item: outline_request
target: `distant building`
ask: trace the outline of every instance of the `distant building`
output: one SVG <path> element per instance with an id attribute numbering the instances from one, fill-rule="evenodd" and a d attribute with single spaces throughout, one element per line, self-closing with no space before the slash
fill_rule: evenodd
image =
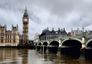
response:
<path id="1" fill-rule="evenodd" d="M 77 30 L 74 30 L 72 28 L 70 34 L 71 32 L 71 36 L 83 36 L 84 30 L 80 30 L 78 27 Z"/>
<path id="2" fill-rule="evenodd" d="M 82 30 L 78 28 L 76 29 L 78 30 L 74 30 L 72 29 L 70 33 L 69 31 L 69 35 L 72 37 L 78 37 L 82 38 L 83 37 L 87 39 L 88 41 L 88 39 L 92 39 L 92 31 L 88 30 L 84 30 L 84 27 Z"/>
<path id="3" fill-rule="evenodd" d="M 39 34 L 37 32 L 34 37 L 34 42 L 38 42 L 39 38 Z"/>
<path id="4" fill-rule="evenodd" d="M 92 39 L 92 31 L 87 31 L 85 32 L 86 38 L 91 39 Z"/>
<path id="5" fill-rule="evenodd" d="M 51 32 L 48 28 L 44 30 L 43 30 L 41 34 L 39 36 L 39 40 L 44 40 L 55 39 L 61 37 L 61 38 L 65 36 L 67 36 L 67 32 L 66 31 L 64 27 L 64 29 L 60 29 L 60 27 L 56 32 L 53 28 Z"/>
<path id="6" fill-rule="evenodd" d="M 16 27 L 14 26 L 13 25 L 11 30 L 7 30 L 6 24 L 5 26 L 1 26 L 0 24 L 0 46 L 17 46 L 19 43 L 19 38 L 18 25 Z"/>

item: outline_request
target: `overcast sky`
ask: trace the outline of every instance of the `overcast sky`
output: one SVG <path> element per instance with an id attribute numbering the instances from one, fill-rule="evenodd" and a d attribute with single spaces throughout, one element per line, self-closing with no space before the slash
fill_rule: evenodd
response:
<path id="1" fill-rule="evenodd" d="M 55 29 L 55 30 L 59 28 L 63 28 L 65 27 L 68 32 L 69 30 L 70 32 L 71 28 L 84 27 L 87 29 L 92 30 L 92 0 L 0 0 L 0 24 L 4 25 L 5 23 L 7 26 L 9 30 L 12 24 L 14 25 L 18 24 L 19 26 L 19 32 L 22 33 L 22 17 L 24 12 L 25 6 L 27 7 L 30 20 L 29 23 L 29 31 L 30 39 L 33 39 L 36 32 L 37 33 L 41 33 L 43 29 L 47 28 L 48 26 L 50 29 L 54 27 Z"/>

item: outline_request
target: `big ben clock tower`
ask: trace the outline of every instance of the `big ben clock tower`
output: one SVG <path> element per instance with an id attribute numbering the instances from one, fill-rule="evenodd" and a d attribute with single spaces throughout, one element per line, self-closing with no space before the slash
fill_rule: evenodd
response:
<path id="1" fill-rule="evenodd" d="M 28 28 L 29 22 L 29 18 L 26 7 L 24 12 L 23 19 L 23 44 L 24 44 L 28 43 L 29 39 L 28 34 Z"/>

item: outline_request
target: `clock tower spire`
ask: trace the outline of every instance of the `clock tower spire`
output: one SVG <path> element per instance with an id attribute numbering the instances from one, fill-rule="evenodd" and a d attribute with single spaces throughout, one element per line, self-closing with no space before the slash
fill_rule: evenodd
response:
<path id="1" fill-rule="evenodd" d="M 26 7 L 23 15 L 23 44 L 29 43 L 28 42 L 29 40 L 28 31 L 29 19 L 28 12 L 27 14 L 27 9 Z"/>

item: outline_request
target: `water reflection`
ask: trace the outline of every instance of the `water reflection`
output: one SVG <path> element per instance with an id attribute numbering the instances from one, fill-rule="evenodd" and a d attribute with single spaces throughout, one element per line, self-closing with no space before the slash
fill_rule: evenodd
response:
<path id="1" fill-rule="evenodd" d="M 5 63 L 14 64 L 20 64 L 20 60 L 22 58 L 18 56 L 18 50 L 17 49 L 13 49 L 9 48 L 8 49 L 2 48 L 0 48 L 0 63 L 4 63 L 5 64 Z"/>
<path id="2" fill-rule="evenodd" d="M 80 57 L 80 59 L 75 59 L 69 58 L 59 54 L 46 54 L 40 53 L 34 50 L 22 49 L 18 49 L 4 48 L 0 48 L 0 64 L 92 64 L 92 61 L 86 60 L 85 61 L 84 57 Z"/>
<path id="3" fill-rule="evenodd" d="M 28 50 L 26 49 L 19 49 L 18 51 L 19 55 L 18 53 L 19 57 L 23 58 L 22 59 L 22 63 L 20 64 L 28 64 Z"/>
<path id="4" fill-rule="evenodd" d="M 55 54 L 46 54 L 48 55 L 44 55 L 44 57 L 46 60 L 47 61 L 51 61 L 55 64 L 80 64 L 78 60 L 73 59 L 62 56 L 59 56 Z"/>

